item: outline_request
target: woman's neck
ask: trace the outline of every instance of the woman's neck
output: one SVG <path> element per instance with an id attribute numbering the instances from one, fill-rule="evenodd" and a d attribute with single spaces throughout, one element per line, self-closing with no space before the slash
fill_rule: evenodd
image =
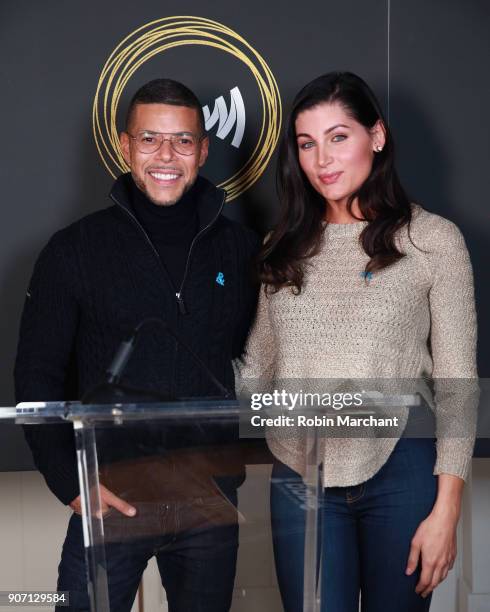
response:
<path id="1" fill-rule="evenodd" d="M 357 222 L 364 217 L 363 216 L 360 210 L 357 198 L 353 202 L 351 209 L 352 211 L 352 215 L 349 211 L 347 204 L 347 199 L 336 201 L 326 201 L 325 219 L 328 223 L 337 224 L 348 224 Z"/>

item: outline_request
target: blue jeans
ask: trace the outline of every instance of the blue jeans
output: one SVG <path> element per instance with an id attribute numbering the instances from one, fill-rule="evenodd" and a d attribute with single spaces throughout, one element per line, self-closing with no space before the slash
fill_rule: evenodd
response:
<path id="1" fill-rule="evenodd" d="M 432 474 L 435 461 L 435 445 L 433 439 L 409 439 L 401 438 L 387 462 L 374 477 L 357 486 L 327 488 L 320 512 L 321 582 L 322 612 L 358 612 L 360 592 L 362 612 L 428 612 L 430 604 L 430 596 L 424 599 L 414 592 L 420 575 L 420 568 L 411 576 L 405 575 L 411 540 L 419 524 L 430 513 L 436 498 L 437 478 Z M 285 612 L 297 612 L 302 609 L 304 548 L 304 512 L 301 499 L 302 480 L 298 474 L 280 462 L 276 462 L 273 469 L 271 487 L 271 515 L 276 569 Z"/>
<path id="2" fill-rule="evenodd" d="M 235 574 L 238 543 L 238 526 L 229 508 L 218 500 L 195 499 L 188 503 L 183 502 L 155 505 L 134 504 L 139 511 L 136 518 L 125 517 L 114 511 L 104 519 L 106 564 L 111 612 L 130 612 L 144 569 L 149 559 L 155 555 L 166 594 L 170 612 L 228 612 L 231 604 Z M 56 609 L 60 611 L 85 612 L 90 610 L 87 588 L 86 569 L 81 517 L 74 514 L 70 520 L 59 567 L 58 590 L 70 592 L 70 606 Z M 236 506 L 236 491 L 227 494 L 228 499 Z"/>

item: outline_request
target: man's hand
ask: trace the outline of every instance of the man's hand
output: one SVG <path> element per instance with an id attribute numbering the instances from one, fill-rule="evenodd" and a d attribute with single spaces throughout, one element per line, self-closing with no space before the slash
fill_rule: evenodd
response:
<path id="1" fill-rule="evenodd" d="M 103 485 L 99 485 L 101 504 L 102 516 L 106 515 L 109 512 L 110 508 L 114 508 L 123 514 L 129 517 L 135 516 L 136 512 L 136 508 L 135 508 L 122 499 L 116 496 Z M 69 505 L 75 513 L 82 515 L 81 498 L 79 494 Z"/>

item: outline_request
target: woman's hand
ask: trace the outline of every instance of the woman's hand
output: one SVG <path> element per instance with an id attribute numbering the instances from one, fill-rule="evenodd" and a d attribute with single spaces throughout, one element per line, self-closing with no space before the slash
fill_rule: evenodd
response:
<path id="1" fill-rule="evenodd" d="M 447 577 L 448 572 L 452 569 L 456 556 L 456 531 L 460 513 L 462 491 L 464 482 L 460 478 L 447 474 L 443 474 L 439 476 L 437 500 L 431 513 L 419 526 L 412 540 L 406 571 L 406 575 L 411 575 L 416 569 L 420 560 L 422 569 L 419 581 L 416 587 L 416 592 L 425 598 L 433 591 L 435 587 Z"/>

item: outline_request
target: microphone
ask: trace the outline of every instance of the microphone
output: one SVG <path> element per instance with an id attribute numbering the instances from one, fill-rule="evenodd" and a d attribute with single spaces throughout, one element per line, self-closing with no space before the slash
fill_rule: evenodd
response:
<path id="1" fill-rule="evenodd" d="M 106 371 L 107 378 L 106 382 L 110 384 L 116 384 L 118 383 L 135 347 L 137 336 L 136 328 L 129 339 L 122 342 L 119 347 L 111 363 Z"/>
<path id="2" fill-rule="evenodd" d="M 166 322 L 159 318 L 155 317 L 151 317 L 144 320 L 136 326 L 129 338 L 121 343 L 111 363 L 106 371 L 106 384 L 115 386 L 119 384 L 121 377 L 137 343 L 141 331 L 145 326 L 157 324 L 167 333 L 183 348 L 188 352 L 199 366 L 206 374 L 223 396 L 224 399 L 229 399 L 233 397 L 232 392 L 223 385 L 215 376 L 209 368 L 197 354 L 175 331 L 170 328 Z"/>

